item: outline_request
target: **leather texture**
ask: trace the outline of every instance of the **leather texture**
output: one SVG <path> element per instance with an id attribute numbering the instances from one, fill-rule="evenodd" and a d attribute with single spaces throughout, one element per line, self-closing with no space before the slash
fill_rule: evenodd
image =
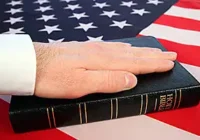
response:
<path id="1" fill-rule="evenodd" d="M 200 83 L 183 67 L 176 60 L 174 69 L 168 72 L 162 73 L 156 73 L 136 76 L 138 77 L 138 85 L 134 88 L 130 90 L 121 92 L 114 94 L 96 94 L 90 95 L 77 99 L 70 100 L 66 99 L 50 99 L 40 98 L 33 96 L 13 96 L 11 100 L 9 112 L 11 124 L 15 133 L 19 133 L 37 130 L 48 129 L 57 127 L 74 125 L 99 121 L 108 120 L 156 112 L 161 111 L 165 111 L 180 108 L 190 107 L 198 104 L 200 99 Z M 141 47 L 152 47 L 159 48 L 166 52 L 165 48 L 153 37 L 150 36 L 146 37 L 131 38 L 112 40 L 114 42 L 123 42 L 130 43 L 134 46 Z"/>

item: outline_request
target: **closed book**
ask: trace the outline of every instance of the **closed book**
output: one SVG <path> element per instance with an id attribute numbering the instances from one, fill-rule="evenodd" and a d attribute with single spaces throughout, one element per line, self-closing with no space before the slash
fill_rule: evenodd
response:
<path id="1" fill-rule="evenodd" d="M 76 99 L 53 99 L 41 98 L 33 96 L 12 96 L 9 111 L 10 122 L 15 133 L 19 133 L 61 127 L 65 126 L 78 125 L 89 123 L 94 123 L 98 121 L 108 121 L 110 120 L 139 115 L 151 113 L 155 112 L 168 111 L 181 108 L 191 107 L 197 105 L 200 100 L 200 83 L 177 61 L 175 61 L 175 65 L 173 69 L 167 72 L 137 75 L 138 83 L 136 87 L 126 91 L 119 92 L 115 94 L 92 94 Z M 149 36 L 145 37 L 130 38 L 111 40 L 114 42 L 124 42 L 132 44 L 132 46 L 141 47 L 150 47 L 159 48 L 166 52 L 166 49 L 154 37 Z"/>

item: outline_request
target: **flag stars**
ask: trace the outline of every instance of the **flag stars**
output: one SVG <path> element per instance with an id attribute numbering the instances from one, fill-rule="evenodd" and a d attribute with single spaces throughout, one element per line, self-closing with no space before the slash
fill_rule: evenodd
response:
<path id="1" fill-rule="evenodd" d="M 14 24 L 18 22 L 23 22 L 25 21 L 21 19 L 24 17 L 20 17 L 16 18 L 10 17 L 10 19 L 3 22 L 7 23 L 5 22 L 9 23 Z"/>
<path id="2" fill-rule="evenodd" d="M 47 0 L 38 0 L 33 3 L 39 3 L 41 5 L 45 3 L 49 3 L 49 1 Z"/>
<path id="3" fill-rule="evenodd" d="M 57 27 L 60 25 L 50 26 L 45 25 L 45 28 L 38 31 L 41 31 L 39 32 L 45 31 L 49 34 L 50 34 L 55 31 L 63 31 Z"/>
<path id="4" fill-rule="evenodd" d="M 102 40 L 103 36 L 95 37 L 87 36 L 88 40 L 93 41 L 104 41 Z"/>
<path id="5" fill-rule="evenodd" d="M 133 13 L 132 11 L 131 14 L 137 14 L 141 16 L 143 16 L 143 14 L 151 13 L 149 11 L 145 11 L 144 7 L 143 9 L 133 9 Z"/>
<path id="6" fill-rule="evenodd" d="M 52 6 L 45 6 L 47 7 L 40 6 L 39 8 L 34 11 L 39 11 L 43 12 L 51 10 L 54 10 L 50 7 Z"/>
<path id="7" fill-rule="evenodd" d="M 63 9 L 68 9 L 73 10 L 82 8 L 79 4 L 73 5 L 69 4 L 68 6 Z"/>
<path id="8" fill-rule="evenodd" d="M 48 38 L 49 43 L 59 43 L 64 41 L 64 38 L 62 38 L 57 40 L 49 39 Z"/>
<path id="9" fill-rule="evenodd" d="M 97 28 L 98 27 L 91 25 L 94 23 L 90 22 L 92 23 L 83 24 L 85 23 L 79 23 L 79 26 L 74 28 L 77 29 L 83 29 L 84 31 L 88 31 L 88 30 L 93 28 Z"/>
<path id="10" fill-rule="evenodd" d="M 158 4 L 165 3 L 163 1 L 155 0 L 148 0 L 147 4 L 153 4 L 157 6 Z"/>
<path id="11" fill-rule="evenodd" d="M 125 23 L 128 21 L 125 20 L 123 21 L 113 21 L 114 24 L 110 25 L 112 27 L 116 26 L 117 27 L 121 28 L 122 29 L 127 26 L 133 26 L 131 24 Z"/>
<path id="12" fill-rule="evenodd" d="M 7 11 L 4 12 L 7 13 L 11 13 L 13 15 L 17 13 L 23 12 L 22 9 L 23 8 L 19 8 L 17 9 L 11 8 L 11 10 Z"/>
<path id="13" fill-rule="evenodd" d="M 13 6 L 18 5 L 22 5 L 22 2 L 20 1 L 12 1 L 9 3 L 6 4 L 8 5 L 12 5 Z"/>
<path id="14" fill-rule="evenodd" d="M 110 18 L 114 16 L 119 16 L 121 14 L 115 13 L 115 11 L 103 11 L 103 13 L 99 15 L 104 16 L 108 16 Z"/>
<path id="15" fill-rule="evenodd" d="M 85 13 L 73 13 L 73 16 L 68 17 L 71 18 L 75 18 L 79 20 L 80 19 L 84 17 L 90 17 L 88 15 L 84 15 L 87 13 L 83 12 Z"/>
<path id="16" fill-rule="evenodd" d="M 72 1 L 77 1 L 75 0 L 62 0 L 60 1 L 67 2 L 68 3 Z"/>
<path id="17" fill-rule="evenodd" d="M 11 28 L 8 29 L 10 30 L 4 33 L 5 34 L 21 34 L 22 32 L 22 34 L 26 32 L 22 31 L 23 30 L 23 26 L 22 28 L 15 29 Z"/>
<path id="18" fill-rule="evenodd" d="M 137 5 L 137 3 L 133 3 L 133 1 L 125 2 L 123 0 L 121 6 L 125 6 L 130 7 L 136 5 Z"/>
<path id="19" fill-rule="evenodd" d="M 53 17 L 56 15 L 42 15 L 42 17 L 41 18 L 37 18 L 37 20 L 44 20 L 46 22 L 50 20 L 56 20 L 58 18 Z"/>
<path id="20" fill-rule="evenodd" d="M 95 5 L 92 6 L 94 7 L 98 7 L 102 9 L 102 8 L 106 7 L 110 7 L 111 6 L 106 3 L 107 2 L 101 3 L 97 3 L 96 1 Z"/>

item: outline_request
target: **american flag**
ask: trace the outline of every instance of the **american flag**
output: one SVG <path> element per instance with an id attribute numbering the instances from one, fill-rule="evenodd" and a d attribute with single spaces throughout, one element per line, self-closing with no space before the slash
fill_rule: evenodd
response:
<path id="1" fill-rule="evenodd" d="M 29 34 L 34 41 L 46 42 L 65 41 L 75 41 L 98 40 L 98 41 L 115 39 L 119 38 L 134 37 L 142 30 L 149 25 L 154 21 L 174 4 L 178 0 L 136 0 L 132 1 L 110 0 L 54 0 L 14 1 L 8 1 L 1 3 L 1 13 L 2 14 L 0 26 L 1 26 L 0 33 L 6 34 L 15 33 L 24 33 Z"/>
<path id="2" fill-rule="evenodd" d="M 30 35 L 33 41 L 48 42 L 79 41 L 85 41 L 90 40 L 95 41 L 99 41 L 138 36 L 154 36 L 164 45 L 167 50 L 178 52 L 178 60 L 200 83 L 200 0 L 31 0 L 1 0 L 0 5 L 0 33 L 5 34 L 16 34 L 25 33 Z M 23 134 L 14 134 L 9 123 L 8 110 L 10 100 L 10 96 L 0 96 L 0 137 L 2 140 L 41 139 L 63 139 L 67 140 L 76 139 L 93 139 L 97 140 L 104 139 L 143 139 L 159 139 L 166 140 L 170 139 L 193 140 L 199 140 L 200 132 L 200 105 L 190 108 L 131 117 L 109 121 L 81 125 L 34 132 Z"/>

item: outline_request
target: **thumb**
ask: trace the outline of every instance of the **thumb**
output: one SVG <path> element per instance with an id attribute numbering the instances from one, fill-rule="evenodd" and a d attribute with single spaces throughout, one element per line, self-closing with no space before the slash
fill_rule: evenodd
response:
<path id="1" fill-rule="evenodd" d="M 137 82 L 137 80 L 136 76 L 131 73 L 123 71 L 86 71 L 86 76 L 85 80 L 89 80 L 90 81 L 85 81 L 85 83 L 84 85 L 88 87 L 85 89 L 89 90 L 85 92 L 87 93 L 98 93 L 96 92 L 105 93 L 109 93 L 118 92 L 130 89 L 136 86 Z"/>

